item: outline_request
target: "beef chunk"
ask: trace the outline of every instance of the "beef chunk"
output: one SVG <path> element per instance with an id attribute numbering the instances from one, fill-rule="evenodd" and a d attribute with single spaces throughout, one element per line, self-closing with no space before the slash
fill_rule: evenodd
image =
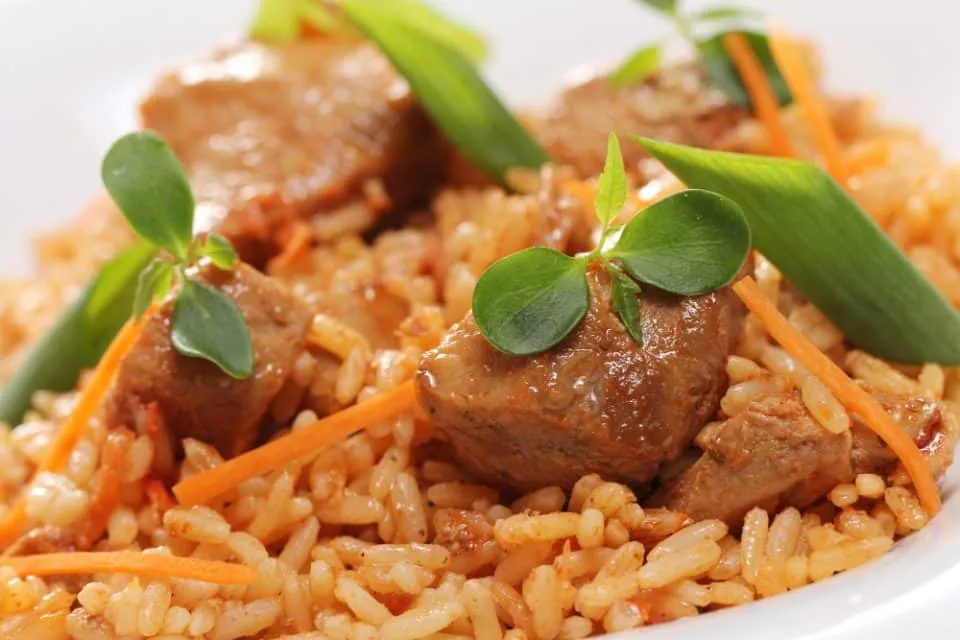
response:
<path id="1" fill-rule="evenodd" d="M 277 282 L 244 265 L 230 272 L 208 267 L 198 273 L 201 280 L 219 289 L 236 303 L 250 329 L 255 359 L 254 373 L 243 381 L 232 378 L 208 361 L 182 356 L 172 349 L 170 333 L 173 304 L 169 301 L 147 323 L 140 337 L 121 364 L 106 412 L 108 424 L 133 427 L 142 423 L 144 412 L 155 403 L 166 426 L 179 438 L 194 438 L 215 446 L 224 456 L 231 457 L 247 449 L 257 441 L 262 423 L 273 400 L 289 377 L 295 361 L 301 350 L 313 314 Z"/>
<path id="2" fill-rule="evenodd" d="M 852 479 L 849 434 L 835 435 L 822 428 L 807 411 L 797 394 L 764 398 L 754 402 L 742 413 L 728 420 L 707 425 L 695 440 L 704 454 L 674 482 L 666 486 L 653 502 L 681 512 L 694 519 L 716 518 L 733 523 L 754 506 L 776 507 L 781 502 L 804 507 L 823 495 L 838 483 Z"/>
<path id="3" fill-rule="evenodd" d="M 498 352 L 482 337 L 471 315 L 452 328 L 440 346 L 424 355 L 417 376 L 418 391 L 437 428 L 449 439 L 456 456 L 468 470 L 481 478 L 525 490 L 554 484 L 569 489 L 583 474 L 596 473 L 637 486 L 653 478 L 662 462 L 675 459 L 714 412 L 727 383 L 724 364 L 739 331 L 742 308 L 727 288 L 699 297 L 677 297 L 646 288 L 639 298 L 643 345 L 631 339 L 611 308 L 608 272 L 597 266 L 588 270 L 591 303 L 585 319 L 564 342 L 549 352 L 529 357 L 514 357 Z"/>
<path id="4" fill-rule="evenodd" d="M 354 206 L 371 226 L 376 218 L 370 211 L 363 213 L 371 179 L 381 179 L 389 202 L 370 205 L 400 208 L 424 203 L 441 178 L 448 153 L 445 142 L 413 97 L 407 85 L 372 44 L 324 38 L 272 45 L 248 42 L 219 50 L 209 58 L 182 67 L 162 78 L 141 107 L 142 126 L 156 131 L 166 139 L 187 170 L 198 202 L 198 223 L 203 230 L 217 228 L 233 241 L 245 260 L 261 266 L 275 250 L 273 242 L 276 232 L 291 221 Z"/>
<path id="5" fill-rule="evenodd" d="M 557 162 L 573 166 L 584 178 L 601 173 L 604 163 L 607 137 L 612 130 L 620 135 L 624 158 L 628 171 L 635 171 L 641 160 L 648 157 L 645 151 L 627 136 L 637 135 L 690 145 L 712 148 L 747 115 L 745 110 L 729 103 L 721 92 L 709 85 L 698 65 L 689 64 L 666 69 L 642 82 L 618 88 L 612 86 L 606 76 L 596 77 L 563 92 L 554 105 L 536 125 L 536 133 L 550 154 Z"/>

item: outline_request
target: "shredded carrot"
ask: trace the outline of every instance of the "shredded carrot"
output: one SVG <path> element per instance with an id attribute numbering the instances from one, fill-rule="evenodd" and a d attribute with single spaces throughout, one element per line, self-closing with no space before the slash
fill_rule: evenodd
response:
<path id="1" fill-rule="evenodd" d="M 851 157 L 846 160 L 846 166 L 847 174 L 851 176 L 862 174 L 868 171 L 887 165 L 892 151 L 893 141 L 891 138 L 883 138 L 870 144 Z"/>
<path id="2" fill-rule="evenodd" d="M 144 491 L 151 503 L 163 513 L 177 505 L 174 498 L 170 495 L 161 479 L 153 477 L 150 477 L 144 481 Z"/>
<path id="3" fill-rule="evenodd" d="M 764 295 L 756 282 L 749 275 L 736 283 L 732 288 L 746 306 L 760 321 L 766 331 L 801 365 L 824 384 L 848 410 L 858 415 L 890 448 L 898 457 L 912 480 L 918 496 L 928 514 L 933 516 L 941 509 L 941 501 L 935 480 L 917 446 L 907 433 L 883 408 L 872 396 L 856 384 L 832 361 L 795 328 Z"/>
<path id="4" fill-rule="evenodd" d="M 89 549 L 105 532 L 110 514 L 116 506 L 119 499 L 122 470 L 126 461 L 126 457 L 135 435 L 127 428 L 113 429 L 107 436 L 103 449 L 101 469 L 97 472 L 99 481 L 88 510 L 87 517 L 80 523 L 77 533 L 77 544 L 80 549 Z"/>
<path id="5" fill-rule="evenodd" d="M 91 419 L 107 392 L 120 363 L 139 336 L 148 318 L 156 311 L 157 305 L 155 304 L 136 322 L 128 321 L 120 331 L 98 363 L 88 383 L 81 392 L 76 406 L 56 435 L 47 452 L 38 465 L 37 472 L 57 471 L 66 463 L 71 452 L 87 428 Z M 21 533 L 26 517 L 26 488 L 0 520 L 0 547 L 5 547 L 14 541 Z"/>
<path id="6" fill-rule="evenodd" d="M 775 93 L 759 60 L 742 34 L 731 32 L 723 37 L 723 44 L 735 66 L 754 107 L 756 115 L 766 130 L 772 155 L 783 157 L 791 157 L 796 155 L 794 148 L 780 117 L 780 107 Z"/>
<path id="7" fill-rule="evenodd" d="M 302 223 L 297 223 L 293 227 L 289 234 L 289 238 L 285 242 L 284 247 L 280 254 L 273 258 L 270 262 L 267 269 L 268 273 L 275 273 L 288 268 L 299 260 L 311 246 L 313 236 L 309 225 Z"/>
<path id="8" fill-rule="evenodd" d="M 221 584 L 248 584 L 253 581 L 256 572 L 247 566 L 223 562 L 140 552 L 65 552 L 57 553 L 0 558 L 0 566 L 11 567 L 19 576 L 72 575 L 103 573 L 115 573 L 151 577 L 167 577 L 188 579 Z"/>
<path id="9" fill-rule="evenodd" d="M 416 396 L 413 381 L 407 381 L 396 388 L 373 398 L 317 421 L 302 429 L 231 459 L 218 466 L 188 478 L 173 487 L 173 493 L 182 505 L 204 504 L 247 479 L 275 471 L 309 454 L 321 451 L 344 439 L 353 433 L 375 424 L 413 410 L 416 405 Z"/>
<path id="10" fill-rule="evenodd" d="M 813 79 L 798 47 L 790 38 L 783 27 L 775 23 L 771 28 L 769 42 L 774 57 L 796 101 L 802 110 L 816 145 L 826 165 L 828 171 L 840 184 L 847 184 L 848 174 L 841 158 L 838 141 L 824 105 L 819 96 Z"/>

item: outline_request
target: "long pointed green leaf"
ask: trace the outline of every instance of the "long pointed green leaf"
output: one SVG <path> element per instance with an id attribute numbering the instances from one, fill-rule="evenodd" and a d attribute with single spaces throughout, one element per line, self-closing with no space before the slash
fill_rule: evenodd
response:
<path id="1" fill-rule="evenodd" d="M 377 44 L 399 72 L 404 76 L 422 105 L 437 124 L 469 160 L 494 179 L 502 183 L 507 170 L 514 167 L 539 168 L 548 160 L 547 154 L 522 127 L 482 79 L 471 62 L 459 52 L 410 25 L 403 19 L 364 0 L 342 0 L 342 7 L 352 22 Z"/>
<path id="2" fill-rule="evenodd" d="M 125 321 L 130 315 L 139 274 L 153 257 L 156 249 L 145 243 L 140 243 L 122 252 L 105 265 L 74 302 L 65 309 L 52 327 L 37 340 L 13 376 L 0 391 L 0 420 L 16 425 L 30 406 L 33 393 L 39 390 L 65 391 L 74 387 L 81 371 L 95 364 Z"/>
<path id="3" fill-rule="evenodd" d="M 488 53 L 487 44 L 481 36 L 464 25 L 454 22 L 425 3 L 418 0 L 365 0 L 369 4 L 375 4 L 380 11 L 389 11 L 393 18 L 405 22 L 408 26 L 416 28 L 426 35 L 459 52 L 474 63 L 482 62 Z"/>
<path id="4" fill-rule="evenodd" d="M 916 364 L 930 362 L 953 366 L 960 364 L 960 315 L 831 177 L 811 163 L 703 150 L 644 139 L 638 141 L 686 185 L 723 194 L 741 206 L 751 228 L 754 245 L 857 346 L 875 355 L 898 362 Z"/>

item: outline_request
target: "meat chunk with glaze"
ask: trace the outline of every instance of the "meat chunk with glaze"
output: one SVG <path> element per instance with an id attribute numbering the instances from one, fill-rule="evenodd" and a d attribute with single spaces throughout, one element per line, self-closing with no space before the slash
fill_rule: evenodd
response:
<path id="1" fill-rule="evenodd" d="M 275 252 L 274 237 L 290 222 L 318 215 L 342 214 L 350 230 L 373 225 L 380 208 L 402 208 L 426 203 L 443 174 L 448 152 L 447 145 L 415 100 L 408 86 L 373 44 L 324 38 L 270 45 L 248 42 L 218 50 L 210 58 L 185 65 L 162 78 L 141 106 L 142 125 L 161 134 L 184 165 L 197 198 L 198 230 L 217 229 L 233 241 L 244 260 L 260 266 Z"/>
<path id="2" fill-rule="evenodd" d="M 643 345 L 631 338 L 611 308 L 608 272 L 597 266 L 587 270 L 591 301 L 585 319 L 566 340 L 549 352 L 528 357 L 513 357 L 497 351 L 482 337 L 471 315 L 453 327 L 439 346 L 423 356 L 417 376 L 418 392 L 436 427 L 448 439 L 459 462 L 478 477 L 524 491 L 552 484 L 568 489 L 584 474 L 596 473 L 637 487 L 653 479 L 662 463 L 676 459 L 716 410 L 727 383 L 724 365 L 741 327 L 742 308 L 728 288 L 697 297 L 675 297 L 647 287 L 638 299 Z"/>
<path id="3" fill-rule="evenodd" d="M 228 376 L 211 362 L 178 354 L 171 345 L 172 301 L 166 303 L 146 324 L 140 336 L 120 366 L 113 391 L 107 403 L 106 416 L 109 425 L 137 428 L 145 422 L 152 405 L 158 410 L 166 429 L 179 438 L 194 438 L 214 446 L 226 457 L 231 457 L 250 448 L 261 437 L 261 427 L 274 399 L 291 376 L 295 361 L 303 351 L 305 339 L 313 314 L 276 281 L 244 265 L 230 272 L 208 267 L 199 272 L 200 280 L 217 288 L 233 300 L 241 311 L 250 330 L 255 360 L 254 371 L 250 377 L 240 380 Z"/>
<path id="4" fill-rule="evenodd" d="M 713 148 L 720 144 L 725 135 L 749 115 L 744 109 L 729 102 L 720 90 L 710 85 L 698 65 L 688 64 L 667 68 L 641 82 L 615 88 L 606 76 L 593 77 L 564 91 L 535 127 L 536 135 L 556 162 L 573 166 L 582 177 L 591 177 L 600 173 L 604 165 L 607 138 L 611 131 L 619 134 L 627 172 L 636 172 L 641 161 L 650 156 L 629 137 L 636 135 L 694 146 Z"/>
<path id="5" fill-rule="evenodd" d="M 897 458 L 876 435 L 861 423 L 855 422 L 850 431 L 839 435 L 828 432 L 815 421 L 796 392 L 785 396 L 772 396 L 753 401 L 745 411 L 725 421 L 709 425 L 696 437 L 696 444 L 704 452 L 693 465 L 663 487 L 651 502 L 683 513 L 694 519 L 718 518 L 732 524 L 755 506 L 774 509 L 786 506 L 805 507 L 822 497 L 837 484 L 852 481 L 857 473 L 887 474 L 893 470 Z M 918 444 L 936 474 L 942 473 L 952 458 L 958 435 L 955 418 L 947 407 L 932 400 L 898 398 L 880 395 L 876 398 Z"/>

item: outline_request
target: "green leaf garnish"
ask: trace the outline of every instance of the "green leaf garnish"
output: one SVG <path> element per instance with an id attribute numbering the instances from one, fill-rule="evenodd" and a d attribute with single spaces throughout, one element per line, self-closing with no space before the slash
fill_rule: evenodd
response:
<path id="1" fill-rule="evenodd" d="M 639 344 L 643 344 L 642 330 L 639 323 L 639 305 L 637 297 L 641 292 L 641 287 L 631 278 L 616 269 L 611 269 L 611 300 L 613 308 L 630 336 Z"/>
<path id="2" fill-rule="evenodd" d="M 960 365 L 960 314 L 910 262 L 845 191 L 826 172 L 807 162 L 710 151 L 643 139 L 639 142 L 685 184 L 722 193 L 739 204 L 750 226 L 754 245 L 821 311 L 858 347 L 885 359 L 908 364 L 935 363 L 950 366 Z"/>
<path id="3" fill-rule="evenodd" d="M 401 20 L 408 26 L 419 30 L 424 36 L 455 50 L 474 63 L 480 63 L 486 58 L 488 51 L 487 43 L 479 34 L 465 26 L 449 19 L 425 3 L 415 0 L 365 0 L 367 4 L 374 4 L 380 12 L 389 12 L 394 19 Z"/>
<path id="4" fill-rule="evenodd" d="M 206 257 L 217 267 L 224 270 L 229 270 L 234 268 L 238 261 L 238 256 L 233 246 L 227 239 L 220 235 L 215 233 L 209 233 L 200 246 L 199 253 L 202 257 Z"/>
<path id="5" fill-rule="evenodd" d="M 690 17 L 693 21 L 700 22 L 706 22 L 741 19 L 756 19 L 763 15 L 757 10 L 744 7 L 717 7 L 694 13 Z"/>
<path id="6" fill-rule="evenodd" d="M 608 148 L 604 168 L 596 183 L 595 208 L 596 214 L 601 222 L 604 232 L 610 224 L 622 209 L 626 201 L 628 185 L 624 163 L 618 140 L 615 133 L 610 133 L 608 139 Z"/>
<path id="7" fill-rule="evenodd" d="M 670 196 L 650 206 L 635 216 L 624 228 L 617 243 L 608 253 L 609 258 L 618 259 L 626 271 L 634 278 L 670 292 L 683 295 L 697 295 L 722 287 L 731 281 L 743 265 L 750 247 L 750 230 L 739 207 L 729 198 L 707 191 L 691 189 Z"/>
<path id="8" fill-rule="evenodd" d="M 250 333 L 242 315 L 233 300 L 215 288 L 193 279 L 184 280 L 175 302 L 173 314 L 172 345 L 182 355 L 205 359 L 215 364 L 232 377 L 239 379 L 249 377 L 253 370 L 254 358 Z"/>
<path id="9" fill-rule="evenodd" d="M 473 298 L 474 317 L 479 329 L 491 344 L 502 352 L 513 355 L 527 355 L 548 350 L 564 339 L 583 318 L 590 302 L 584 262 L 547 248 L 535 247 L 518 252 L 500 260 L 489 267 L 477 283 Z"/>
<path id="10" fill-rule="evenodd" d="M 258 7 L 256 15 L 249 31 L 252 38 L 263 41 L 288 41 L 297 39 L 300 34 L 301 7 L 305 3 L 301 0 L 262 0 Z"/>
<path id="11" fill-rule="evenodd" d="M 81 371 L 95 364 L 127 318 L 134 298 L 138 274 L 151 261 L 156 249 L 147 243 L 139 243 L 119 253 L 102 267 L 74 302 L 63 311 L 53 326 L 36 341 L 22 362 L 0 392 L 0 421 L 13 425 L 19 424 L 25 412 L 30 408 L 33 395 L 38 390 L 67 391 L 74 387 Z"/>
<path id="12" fill-rule="evenodd" d="M 640 49 L 633 54 L 614 71 L 609 80 L 614 87 L 621 87 L 641 82 L 657 72 L 660 66 L 661 52 L 661 45 L 657 43 Z"/>
<path id="13" fill-rule="evenodd" d="M 164 297 L 172 286 L 174 273 L 172 264 L 168 261 L 160 259 L 154 259 L 139 275 L 136 293 L 133 304 L 133 317 L 140 318 L 153 300 Z"/>
<path id="14" fill-rule="evenodd" d="M 752 103 L 735 66 L 723 44 L 723 38 L 727 33 L 722 33 L 698 43 L 700 60 L 704 70 L 713 83 L 717 86 L 735 103 L 748 108 L 752 108 Z M 786 106 L 792 102 L 792 94 L 773 57 L 767 36 L 760 33 L 742 31 L 741 33 L 761 64 L 781 106 Z"/>
<path id="15" fill-rule="evenodd" d="M 677 0 L 639 0 L 644 4 L 658 11 L 671 16 L 677 13 Z"/>
<path id="16" fill-rule="evenodd" d="M 469 160 L 493 179 L 503 183 L 508 169 L 519 167 L 537 169 L 549 159 L 545 151 L 523 128 L 484 82 L 471 62 L 459 52 L 413 26 L 393 12 L 381 10 L 379 1 L 371 3 L 364 0 L 342 0 L 341 5 L 349 19 L 377 45 L 406 79 L 422 105 L 436 123 Z"/>
<path id="17" fill-rule="evenodd" d="M 127 134 L 113 144 L 104 158 L 101 172 L 104 185 L 130 225 L 140 237 L 168 251 L 177 258 L 186 259 L 191 238 L 195 203 L 191 189 L 181 165 L 167 144 L 155 133 L 145 131 Z"/>

